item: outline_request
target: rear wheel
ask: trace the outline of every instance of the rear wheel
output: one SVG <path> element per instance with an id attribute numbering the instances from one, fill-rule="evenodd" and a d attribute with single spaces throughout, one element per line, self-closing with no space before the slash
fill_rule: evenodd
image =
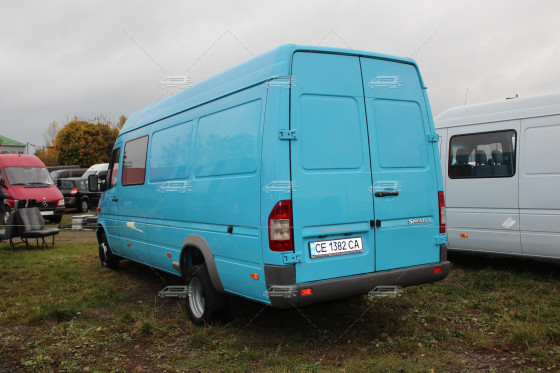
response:
<path id="1" fill-rule="evenodd" d="M 87 198 L 83 198 L 80 202 L 79 207 L 79 211 L 84 213 L 88 211 L 89 209 L 89 201 Z"/>
<path id="2" fill-rule="evenodd" d="M 115 270 L 117 270 L 119 266 L 119 262 L 120 258 L 114 254 L 112 252 L 107 241 L 105 233 L 101 233 L 99 240 L 99 256 L 102 267 L 106 267 Z"/>
<path id="3" fill-rule="evenodd" d="M 191 266 L 186 275 L 186 283 L 188 287 L 188 296 L 186 299 L 186 303 L 189 315 L 193 323 L 197 325 L 201 325 L 210 324 L 219 319 L 222 315 L 226 305 L 226 299 L 224 295 L 217 292 L 211 282 L 206 264 Z"/>

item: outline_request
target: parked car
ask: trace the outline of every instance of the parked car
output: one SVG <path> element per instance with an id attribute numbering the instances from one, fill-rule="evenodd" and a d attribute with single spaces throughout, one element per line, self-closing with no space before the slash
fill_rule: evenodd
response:
<path id="1" fill-rule="evenodd" d="M 436 117 L 436 130 L 441 135 L 440 150 L 447 207 L 449 250 L 545 258 L 560 259 L 560 163 L 558 159 L 558 145 L 560 141 L 560 93 L 459 107 L 447 110 Z"/>
<path id="2" fill-rule="evenodd" d="M 87 212 L 91 206 L 97 206 L 102 192 L 91 192 L 88 187 L 87 179 L 81 178 L 67 178 L 65 179 L 60 179 L 56 182 L 58 187 L 64 197 L 65 207 L 70 208 L 75 208 L 82 212 Z"/>
<path id="3" fill-rule="evenodd" d="M 0 179 L 3 180 L 5 186 L 1 190 L 10 197 L 5 200 L 5 219 L 14 207 L 16 201 L 22 199 L 28 200 L 31 199 L 36 199 L 36 205 L 45 219 L 54 222 L 60 222 L 64 209 L 64 199 L 62 195 L 55 185 L 44 164 L 38 157 L 31 155 L 22 155 L 0 154 Z"/>
<path id="4" fill-rule="evenodd" d="M 282 309 L 367 294 L 379 285 L 403 287 L 438 281 L 446 277 L 451 264 L 446 260 L 445 210 L 436 136 L 425 88 L 415 61 L 353 50 L 286 45 L 252 60 L 135 113 L 127 121 L 116 140 L 110 163 L 106 189 L 101 198 L 97 233 L 101 265 L 116 269 L 122 257 L 183 277 L 188 288 L 187 309 L 194 324 L 209 323 L 225 309 L 228 293 Z M 368 86 L 374 75 L 398 76 L 402 81 L 398 87 Z M 298 84 L 288 89 L 262 84 L 280 76 L 297 76 Z M 90 188 L 98 186 L 94 176 L 90 176 Z"/>
<path id="5" fill-rule="evenodd" d="M 84 174 L 86 170 L 85 168 L 77 168 L 73 169 L 65 169 L 52 171 L 50 174 L 54 182 L 59 179 L 63 179 L 71 177 L 82 177 Z"/>

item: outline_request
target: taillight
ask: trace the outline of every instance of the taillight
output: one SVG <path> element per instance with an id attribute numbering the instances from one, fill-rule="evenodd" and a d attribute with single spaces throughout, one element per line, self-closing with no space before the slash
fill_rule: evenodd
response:
<path id="1" fill-rule="evenodd" d="M 274 207 L 269 217 L 269 246 L 271 251 L 293 251 L 292 210 L 291 200 L 285 200 L 283 201 L 279 201 Z"/>
<path id="2" fill-rule="evenodd" d="M 446 233 L 446 213 L 445 206 L 444 195 L 443 191 L 438 191 L 439 212 L 439 216 L 440 226 L 439 232 L 442 234 Z"/>
<path id="3" fill-rule="evenodd" d="M 77 187 L 73 189 L 72 189 L 70 193 L 72 195 L 73 195 L 77 194 L 78 190 Z"/>

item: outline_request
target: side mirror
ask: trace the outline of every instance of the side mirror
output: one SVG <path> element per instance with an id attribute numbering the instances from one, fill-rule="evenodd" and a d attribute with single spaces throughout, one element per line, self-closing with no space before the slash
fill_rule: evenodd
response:
<path id="1" fill-rule="evenodd" d="M 97 175 L 89 175 L 88 178 L 88 188 L 90 192 L 98 192 L 99 190 L 98 178 Z"/>

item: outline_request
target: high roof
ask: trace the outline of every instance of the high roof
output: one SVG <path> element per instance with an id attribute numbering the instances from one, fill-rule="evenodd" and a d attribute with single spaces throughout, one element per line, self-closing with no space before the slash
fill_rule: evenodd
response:
<path id="1" fill-rule="evenodd" d="M 12 139 L 8 138 L 4 136 L 0 135 L 0 146 L 19 146 L 24 147 L 27 145 L 25 144 Z"/>
<path id="2" fill-rule="evenodd" d="M 560 114 L 560 93 L 553 93 L 544 95 L 493 102 L 452 108 L 445 111 L 438 115 L 434 120 L 436 128 L 451 127 L 471 124 L 510 120 L 549 115 Z"/>
<path id="3" fill-rule="evenodd" d="M 327 52 L 337 54 L 353 55 L 386 59 L 417 65 L 412 59 L 397 57 L 358 50 L 322 47 L 306 46 L 288 44 L 276 48 L 264 54 L 260 55 L 204 81 L 153 104 L 132 114 L 121 130 L 121 134 L 187 110 L 231 93 L 254 85 L 263 83 L 270 79 L 290 75 L 291 59 L 294 52 L 298 51 Z"/>

